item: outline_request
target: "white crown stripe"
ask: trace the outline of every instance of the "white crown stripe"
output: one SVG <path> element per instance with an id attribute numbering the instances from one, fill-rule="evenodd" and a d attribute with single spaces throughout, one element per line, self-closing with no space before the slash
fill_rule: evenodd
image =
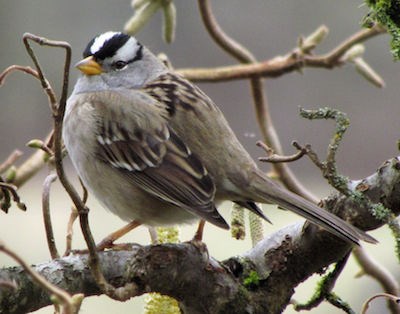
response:
<path id="1" fill-rule="evenodd" d="M 117 32 L 110 31 L 105 33 L 104 33 L 97 37 L 90 48 L 90 52 L 93 54 L 94 54 L 100 50 L 103 46 L 106 41 L 110 39 L 115 35 L 119 33 Z"/>
<path id="2" fill-rule="evenodd" d="M 132 37 L 122 46 L 122 47 L 118 49 L 113 59 L 118 60 L 122 60 L 127 62 L 135 57 L 140 46 L 137 41 L 137 40 Z"/>

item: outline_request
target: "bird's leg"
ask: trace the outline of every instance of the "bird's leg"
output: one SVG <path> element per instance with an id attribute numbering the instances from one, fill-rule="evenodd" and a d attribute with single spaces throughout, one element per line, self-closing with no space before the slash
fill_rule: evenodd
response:
<path id="1" fill-rule="evenodd" d="M 202 219 L 199 223 L 197 230 L 193 238 L 190 242 L 193 245 L 197 248 L 207 262 L 205 266 L 206 270 L 211 271 L 221 272 L 225 272 L 225 270 L 219 263 L 219 262 L 210 257 L 209 254 L 206 244 L 202 241 L 203 233 L 204 228 L 206 221 Z"/>
<path id="2" fill-rule="evenodd" d="M 141 225 L 141 223 L 135 220 L 133 220 L 133 221 L 129 223 L 121 228 L 113 232 L 104 238 L 97 246 L 97 250 L 99 251 L 103 251 L 108 248 L 112 248 L 115 247 L 114 242 L 135 228 Z"/>
<path id="3" fill-rule="evenodd" d="M 202 219 L 203 220 L 200 220 L 197 230 L 192 240 L 192 242 L 202 242 L 203 232 L 205 224 L 206 221 Z"/>

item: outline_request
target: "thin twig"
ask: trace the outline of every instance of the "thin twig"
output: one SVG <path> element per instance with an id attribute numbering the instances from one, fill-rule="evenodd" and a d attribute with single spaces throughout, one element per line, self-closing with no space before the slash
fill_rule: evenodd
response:
<path id="1" fill-rule="evenodd" d="M 309 147 L 306 153 L 314 163 L 322 172 L 323 177 L 327 179 L 330 185 L 332 186 L 344 195 L 350 195 L 351 193 L 348 187 L 348 179 L 338 173 L 336 162 L 336 154 L 345 133 L 350 123 L 350 122 L 346 114 L 335 109 L 327 107 L 323 108 L 320 108 L 316 110 L 310 110 L 300 109 L 300 115 L 305 118 L 312 120 L 317 119 L 335 119 L 335 131 L 328 146 L 327 155 L 325 161 L 321 162 L 316 153 Z"/>
<path id="2" fill-rule="evenodd" d="M 71 209 L 71 211 L 67 226 L 66 241 L 66 249 L 64 255 L 65 256 L 69 255 L 72 250 L 72 246 L 73 230 L 73 225 L 76 220 L 79 216 L 79 215 L 76 208 L 73 206 Z"/>
<path id="3" fill-rule="evenodd" d="M 310 310 L 316 307 L 331 295 L 332 291 L 339 276 L 342 272 L 347 262 L 350 255 L 350 250 L 341 260 L 336 263 L 335 267 L 332 272 L 331 272 L 322 279 L 318 286 L 318 289 L 308 302 L 304 304 L 300 304 L 293 301 L 294 309 L 297 311 L 306 310 Z"/>
<path id="4" fill-rule="evenodd" d="M 86 204 L 88 197 L 88 191 L 86 187 L 80 177 L 79 180 L 79 181 L 81 185 L 83 193 L 82 197 L 82 201 L 85 205 Z"/>
<path id="5" fill-rule="evenodd" d="M 202 20 L 209 34 L 220 47 L 229 54 L 242 63 L 251 63 L 256 61 L 253 55 L 247 49 L 227 35 L 222 29 L 217 22 L 213 13 L 211 7 L 209 0 L 198 0 L 198 5 Z"/>
<path id="6" fill-rule="evenodd" d="M 360 276 L 365 274 L 370 276 L 380 283 L 385 293 L 392 295 L 400 296 L 400 288 L 398 283 L 396 279 L 390 272 L 370 256 L 369 256 L 364 248 L 360 247 L 355 247 L 353 250 L 353 255 L 362 268 L 362 272 Z M 388 300 L 388 305 L 392 313 L 400 313 L 400 309 L 399 305 L 390 298 Z"/>
<path id="7" fill-rule="evenodd" d="M 55 163 L 57 174 L 61 182 L 77 209 L 79 214 L 81 229 L 89 251 L 90 258 L 89 263 L 97 282 L 100 287 L 106 294 L 110 295 L 114 288 L 107 283 L 100 269 L 99 259 L 96 250 L 96 246 L 92 235 L 90 229 L 88 218 L 88 214 L 89 210 L 82 201 L 79 195 L 67 178 L 64 171 L 62 159 L 63 159 L 62 138 L 62 125 L 65 111 L 67 96 L 69 74 L 69 70 L 71 54 L 71 48 L 69 44 L 65 42 L 56 41 L 52 41 L 30 34 L 24 34 L 24 42 L 27 48 L 28 52 L 36 66 L 42 81 L 43 89 L 47 86 L 47 81 L 43 75 L 40 65 L 29 44 L 28 39 L 43 45 L 47 45 L 53 47 L 60 47 L 65 49 L 66 53 L 64 69 L 64 77 L 62 95 L 58 104 L 55 97 L 51 105 L 54 121 L 53 146 L 54 151 Z"/>
<path id="8" fill-rule="evenodd" d="M 385 293 L 379 293 L 369 298 L 363 305 L 362 309 L 361 314 L 366 314 L 370 304 L 372 301 L 378 298 L 386 298 L 390 300 L 399 306 L 400 302 L 400 298 L 398 296 Z"/>
<path id="9" fill-rule="evenodd" d="M 48 154 L 38 151 L 31 155 L 20 167 L 16 169 L 14 178 L 11 182 L 17 186 L 21 186 L 42 168 L 46 163 L 48 159 L 46 155 Z M 39 80 L 41 80 L 41 76 L 39 72 L 35 70 L 28 66 L 12 65 L 4 70 L 0 75 L 0 86 L 3 85 L 7 76 L 16 71 L 21 71 L 30 75 Z M 52 88 L 47 80 L 42 82 L 42 86 L 46 86 L 45 91 L 51 105 L 52 106 L 55 99 L 55 94 Z M 46 138 L 45 143 L 47 143 L 50 138 L 52 133 L 50 133 Z M 28 45 L 29 49 L 28 51 L 31 56 L 32 50 Z"/>
<path id="10" fill-rule="evenodd" d="M 43 151 L 50 156 L 53 156 L 54 154 L 54 153 L 51 148 L 42 141 L 38 139 L 32 139 L 34 140 L 30 140 L 26 145 L 27 146 L 33 148 L 39 149 Z"/>
<path id="11" fill-rule="evenodd" d="M 342 56 L 353 46 L 358 43 L 363 42 L 377 35 L 382 34 L 387 32 L 383 27 L 376 23 L 373 27 L 367 29 L 363 29 L 357 32 L 346 39 L 328 53 L 324 55 L 320 56 L 311 56 L 305 59 L 306 66 L 314 67 L 332 67 L 340 65 Z"/>
<path id="12" fill-rule="evenodd" d="M 350 306 L 350 305 L 336 294 L 333 292 L 331 292 L 331 293 L 327 295 L 326 300 L 328 302 L 337 308 L 343 311 L 348 314 L 356 314 L 356 313 Z"/>
<path id="13" fill-rule="evenodd" d="M 51 184 L 56 180 L 57 176 L 55 174 L 51 174 L 46 177 L 43 185 L 42 200 L 42 207 L 44 223 L 46 233 L 46 237 L 50 253 L 52 260 L 60 257 L 56 247 L 50 213 L 50 206 L 49 201 Z"/>
<path id="14" fill-rule="evenodd" d="M 298 143 L 294 141 L 292 144 L 298 151 L 297 153 L 287 156 L 284 156 L 276 154 L 275 153 L 273 149 L 266 144 L 260 141 L 259 141 L 255 144 L 260 147 L 266 152 L 267 156 L 265 157 L 259 157 L 258 160 L 261 161 L 266 162 L 273 163 L 292 162 L 298 160 L 308 153 L 307 152 L 311 149 L 311 145 L 306 145 L 305 147 L 301 147 Z"/>
<path id="15" fill-rule="evenodd" d="M 225 51 L 242 63 L 249 64 L 256 64 L 257 60 L 252 53 L 225 33 L 219 25 L 212 11 L 209 0 L 198 0 L 198 4 L 203 22 L 209 34 L 220 47 Z M 278 154 L 283 154 L 283 150 L 271 117 L 267 99 L 264 90 L 262 77 L 256 73 L 249 77 L 253 102 L 255 109 L 257 121 L 262 135 L 265 142 L 272 147 Z M 317 201 L 317 198 L 310 193 L 307 189 L 303 187 L 286 164 L 282 163 L 273 165 L 274 169 L 282 182 L 287 188 L 300 195 L 313 201 Z"/>
<path id="16" fill-rule="evenodd" d="M 94 241 L 89 228 L 88 219 L 88 209 L 82 201 L 79 195 L 67 178 L 65 174 L 62 162 L 63 157 L 62 142 L 62 124 L 65 111 L 66 102 L 68 89 L 69 71 L 71 56 L 71 47 L 67 42 L 53 41 L 31 34 L 27 33 L 23 35 L 23 40 L 28 53 L 35 65 L 43 88 L 49 96 L 50 105 L 53 114 L 54 122 L 53 145 L 56 171 L 60 181 L 78 210 L 80 216 L 82 231 L 90 253 L 90 263 L 93 268 L 99 268 L 99 262 Z M 63 48 L 65 50 L 64 77 L 62 89 L 62 96 L 59 104 L 53 91 L 49 89 L 49 84 L 44 75 L 38 60 L 29 43 L 30 39 L 40 45 Z M 106 286 L 104 278 L 99 270 L 92 270 L 99 276 L 94 277 L 98 279 L 101 287 Z"/>
<path id="17" fill-rule="evenodd" d="M 11 167 L 23 154 L 20 150 L 14 150 L 6 159 L 3 163 L 0 164 L 0 174 L 1 174 Z"/>
<path id="18" fill-rule="evenodd" d="M 66 308 L 64 313 L 69 314 L 76 314 L 79 310 L 80 304 L 83 299 L 83 294 L 76 295 L 73 297 L 65 291 L 52 284 L 40 275 L 30 266 L 16 253 L 5 245 L 5 244 L 0 242 L 0 250 L 9 256 L 13 259 L 20 265 L 21 265 L 25 272 L 29 274 L 33 281 L 56 298 L 56 301 L 60 303 Z M 77 304 L 76 302 L 77 300 L 76 296 L 81 301 Z"/>
<path id="19" fill-rule="evenodd" d="M 3 189 L 9 191 L 13 198 L 13 200 L 17 205 L 17 207 L 24 211 L 26 211 L 26 205 L 22 202 L 21 201 L 19 196 L 17 192 L 17 186 L 14 185 L 9 183 L 1 182 L 0 183 L 0 189 Z"/>
<path id="20" fill-rule="evenodd" d="M 67 225 L 66 244 L 66 250 L 64 254 L 64 256 L 68 255 L 72 250 L 73 227 L 73 225 L 76 220 L 79 216 L 77 209 L 73 206 L 71 209 L 70 217 Z M 86 204 L 88 197 L 88 192 L 81 179 L 79 178 L 80 183 L 83 191 L 82 200 L 83 203 Z"/>
<path id="21" fill-rule="evenodd" d="M 31 34 L 27 33 L 23 35 L 23 40 L 29 55 L 33 61 L 37 69 L 43 87 L 49 96 L 51 109 L 53 114 L 54 129 L 53 138 L 53 145 L 55 164 L 57 174 L 64 188 L 67 192 L 76 207 L 79 214 L 81 229 L 89 251 L 89 265 L 96 282 L 104 293 L 113 298 L 119 300 L 126 300 L 136 293 L 135 287 L 129 286 L 119 288 L 115 288 L 107 282 L 103 274 L 102 275 L 98 254 L 97 256 L 96 246 L 90 229 L 88 215 L 89 210 L 80 197 L 76 190 L 69 181 L 65 174 L 62 161 L 63 157 L 62 132 L 62 127 L 66 106 L 69 78 L 69 69 L 71 61 L 71 48 L 68 43 L 60 41 L 54 41 Z M 41 67 L 29 43 L 30 39 L 40 45 L 63 48 L 65 51 L 65 56 L 64 71 L 62 89 L 62 94 L 59 103 L 42 71 Z"/>
<path id="22" fill-rule="evenodd" d="M 250 78 L 255 75 L 265 77 L 278 77 L 287 73 L 300 70 L 305 67 L 325 68 L 330 69 L 343 65 L 341 58 L 348 49 L 355 44 L 363 42 L 379 34 L 385 33 L 385 30 L 378 26 L 375 26 L 369 29 L 364 29 L 356 33 L 345 40 L 332 50 L 326 54 L 318 56 L 314 55 L 299 55 L 296 51 L 297 48 L 285 55 L 261 62 L 252 64 L 235 65 L 211 68 L 187 68 L 175 70 L 181 75 L 192 81 L 203 82 L 218 82 L 242 79 Z"/>
<path id="23" fill-rule="evenodd" d="M 13 184 L 19 187 L 29 180 L 33 176 L 40 170 L 45 166 L 48 159 L 48 154 L 41 150 L 36 150 L 23 164 L 16 169 L 15 177 L 12 181 Z"/>
<path id="24" fill-rule="evenodd" d="M 19 186 L 26 182 L 46 164 L 47 160 L 46 156 L 48 152 L 44 153 L 38 151 L 31 155 L 20 167 L 15 170 L 15 175 L 12 181 L 13 185 Z M 55 94 L 52 88 L 47 80 L 43 78 L 43 73 L 36 70 L 28 66 L 12 65 L 4 70 L 0 75 L 0 86 L 4 84 L 6 78 L 12 73 L 16 71 L 21 71 L 28 74 L 41 81 L 42 86 L 43 86 L 50 103 L 52 106 L 55 99 Z M 29 43 L 25 42 L 25 36 L 24 38 L 24 42 L 30 56 L 34 58 L 35 65 L 37 61 L 32 50 L 29 45 Z M 46 138 L 46 143 L 48 143 L 48 139 L 51 138 L 51 132 Z M 0 168 L 1 169 L 0 173 L 4 171 L 3 164 Z M 44 81 L 41 80 L 42 77 Z"/>
<path id="25" fill-rule="evenodd" d="M 10 75 L 13 72 L 17 71 L 21 71 L 23 72 L 31 75 L 38 79 L 39 79 L 39 75 L 37 71 L 28 66 L 15 65 L 11 65 L 3 71 L 0 75 L 0 86 L 2 86 L 4 84 L 5 80 L 9 74 Z"/>
<path id="26" fill-rule="evenodd" d="M 59 42 L 49 41 L 48 39 L 34 35 L 26 32 L 23 36 L 23 42 L 28 53 L 30 57 L 35 65 L 38 75 L 38 79 L 40 80 L 43 89 L 46 93 L 49 99 L 50 106 L 54 115 L 56 111 L 57 99 L 56 95 L 49 82 L 46 78 L 37 58 L 33 50 L 30 45 L 30 40 L 34 41 L 40 45 L 61 47 L 64 45 L 68 44 L 64 42 Z"/>

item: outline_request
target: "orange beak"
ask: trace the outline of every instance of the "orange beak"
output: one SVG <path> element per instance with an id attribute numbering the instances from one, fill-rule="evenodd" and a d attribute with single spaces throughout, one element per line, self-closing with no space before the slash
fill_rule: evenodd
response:
<path id="1" fill-rule="evenodd" d="M 86 75 L 97 75 L 102 73 L 103 71 L 101 66 L 98 62 L 94 60 L 93 56 L 90 56 L 78 62 L 75 66 L 78 69 L 83 73 Z"/>

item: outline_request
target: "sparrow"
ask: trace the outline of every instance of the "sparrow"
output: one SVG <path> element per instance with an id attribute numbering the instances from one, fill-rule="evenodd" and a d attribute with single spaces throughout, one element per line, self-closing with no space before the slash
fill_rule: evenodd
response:
<path id="1" fill-rule="evenodd" d="M 230 228 L 216 208 L 223 201 L 230 200 L 267 219 L 256 203 L 276 204 L 280 207 L 294 212 L 349 243 L 359 244 L 359 240 L 376 243 L 374 238 L 320 207 L 280 186 L 269 178 L 261 171 L 235 135 L 220 109 L 200 88 L 171 70 L 135 38 L 123 33 L 109 31 L 97 36 L 90 41 L 83 53 L 83 59 L 75 65 L 82 72 L 68 100 L 63 125 L 63 139 L 70 158 L 79 176 L 89 191 L 109 210 L 126 221 L 152 226 L 184 224 L 200 220 L 208 222 L 224 229 Z"/>

